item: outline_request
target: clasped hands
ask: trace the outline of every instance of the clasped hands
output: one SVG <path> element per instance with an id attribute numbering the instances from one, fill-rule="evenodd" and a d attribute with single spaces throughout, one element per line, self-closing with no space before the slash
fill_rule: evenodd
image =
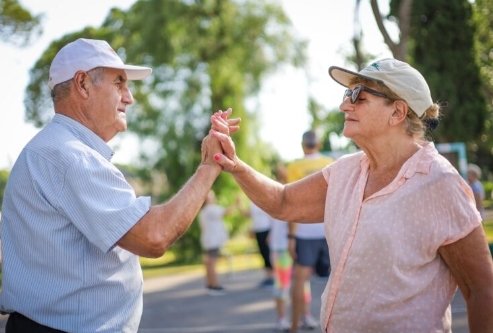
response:
<path id="1" fill-rule="evenodd" d="M 203 161 L 212 156 L 215 162 L 222 167 L 223 171 L 231 172 L 236 168 L 238 159 L 236 155 L 235 145 L 230 136 L 230 134 L 234 133 L 239 130 L 240 117 L 229 119 L 233 109 L 229 108 L 225 111 L 220 110 L 211 115 L 211 128 L 208 135 L 204 139 L 202 143 L 202 151 Z"/>

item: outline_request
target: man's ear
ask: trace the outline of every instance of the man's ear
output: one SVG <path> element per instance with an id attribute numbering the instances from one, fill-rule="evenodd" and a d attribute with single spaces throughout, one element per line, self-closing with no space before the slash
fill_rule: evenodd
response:
<path id="1" fill-rule="evenodd" d="M 75 89 L 79 94 L 85 98 L 89 97 L 88 87 L 89 89 L 89 87 L 92 83 L 91 79 L 87 73 L 87 72 L 80 70 L 75 73 L 73 80 L 75 88 Z"/>
<path id="2" fill-rule="evenodd" d="M 397 100 L 395 101 L 394 102 L 394 111 L 391 116 L 389 120 L 389 125 L 394 126 L 403 122 L 406 118 L 409 111 L 408 105 L 402 100 Z"/>

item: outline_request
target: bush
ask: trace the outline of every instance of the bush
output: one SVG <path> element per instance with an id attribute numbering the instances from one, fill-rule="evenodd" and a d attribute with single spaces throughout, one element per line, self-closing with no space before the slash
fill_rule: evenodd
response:
<path id="1" fill-rule="evenodd" d="M 483 206 L 486 208 L 492 208 L 493 206 L 493 200 L 492 196 L 493 188 L 493 182 L 489 181 L 483 181 L 482 184 L 484 188 L 485 192 L 485 199 L 483 203 Z"/>

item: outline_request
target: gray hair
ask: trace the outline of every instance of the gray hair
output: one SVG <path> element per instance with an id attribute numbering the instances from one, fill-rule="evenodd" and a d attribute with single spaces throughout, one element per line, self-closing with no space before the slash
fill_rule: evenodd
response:
<path id="1" fill-rule="evenodd" d="M 72 79 L 65 81 L 54 86 L 51 92 L 51 97 L 54 104 L 65 99 L 70 95 Z M 101 82 L 105 74 L 106 68 L 102 67 L 98 67 L 87 71 L 87 72 L 91 79 L 94 85 L 98 86 Z"/>
<path id="2" fill-rule="evenodd" d="M 468 166 L 467 171 L 475 174 L 477 178 L 480 178 L 482 174 L 481 168 L 478 165 L 474 164 L 470 163 L 472 164 L 468 164 Z"/>

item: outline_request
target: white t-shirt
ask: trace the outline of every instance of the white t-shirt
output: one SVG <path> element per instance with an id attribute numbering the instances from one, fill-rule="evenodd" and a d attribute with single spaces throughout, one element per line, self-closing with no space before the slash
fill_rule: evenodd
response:
<path id="1" fill-rule="evenodd" d="M 295 231 L 295 235 L 297 238 L 306 239 L 325 239 L 324 227 L 324 223 L 322 222 L 320 223 L 297 223 L 296 229 Z"/>
<path id="2" fill-rule="evenodd" d="M 199 223 L 201 230 L 201 234 L 200 238 L 201 244 L 203 249 L 208 250 L 212 249 L 221 248 L 228 239 L 228 233 L 226 229 L 225 224 L 223 217 L 226 209 L 224 207 L 217 205 L 205 205 L 201 210 L 198 215 L 199 219 Z"/>
<path id="3" fill-rule="evenodd" d="M 271 229 L 269 233 L 269 246 L 271 251 L 277 251 L 286 250 L 288 247 L 288 231 L 289 233 L 288 223 L 286 222 L 275 219 L 273 219 Z"/>
<path id="4" fill-rule="evenodd" d="M 256 232 L 260 232 L 270 230 L 272 222 L 272 217 L 262 210 L 252 202 L 250 204 L 250 215 L 252 223 L 252 230 Z"/>

